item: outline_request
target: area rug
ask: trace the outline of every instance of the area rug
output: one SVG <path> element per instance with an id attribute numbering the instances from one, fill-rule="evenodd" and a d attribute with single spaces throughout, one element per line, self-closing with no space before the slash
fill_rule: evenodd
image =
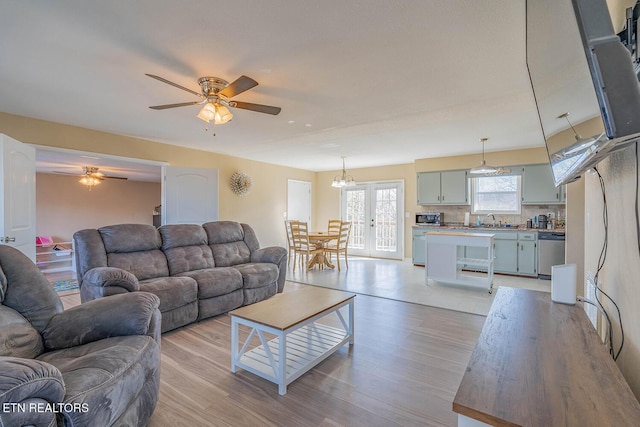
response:
<path id="1" fill-rule="evenodd" d="M 73 294 L 79 292 L 79 287 L 76 279 L 66 279 L 64 280 L 58 280 L 52 283 L 55 290 L 60 296 Z"/>
<path id="2" fill-rule="evenodd" d="M 349 257 L 348 269 L 342 266 L 342 271 L 327 269 L 321 270 L 313 269 L 308 271 L 297 267 L 295 273 L 289 265 L 287 280 L 293 282 L 336 289 L 378 297 L 419 304 L 486 316 L 491 306 L 497 287 L 504 286 L 550 292 L 550 281 L 505 275 L 494 275 L 493 292 L 489 294 L 488 289 L 434 282 L 426 280 L 424 268 L 415 266 L 407 261 L 402 261 L 357 257 Z"/>

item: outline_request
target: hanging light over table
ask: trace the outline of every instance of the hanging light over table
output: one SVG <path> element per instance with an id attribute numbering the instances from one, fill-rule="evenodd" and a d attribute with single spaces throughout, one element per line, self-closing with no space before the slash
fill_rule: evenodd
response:
<path id="1" fill-rule="evenodd" d="M 345 158 L 343 155 L 342 158 L 343 166 L 342 171 L 342 175 L 335 176 L 331 185 L 332 187 L 337 188 L 356 186 L 356 183 L 352 176 L 347 175 L 345 167 Z"/>

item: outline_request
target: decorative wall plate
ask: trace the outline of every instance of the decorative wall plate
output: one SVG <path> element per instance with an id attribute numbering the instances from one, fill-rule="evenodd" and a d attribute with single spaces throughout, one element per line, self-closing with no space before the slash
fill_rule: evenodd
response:
<path id="1" fill-rule="evenodd" d="M 238 171 L 234 173 L 231 177 L 230 182 L 230 187 L 234 194 L 241 196 L 243 196 L 249 193 L 252 186 L 252 181 L 250 177 L 246 174 Z"/>

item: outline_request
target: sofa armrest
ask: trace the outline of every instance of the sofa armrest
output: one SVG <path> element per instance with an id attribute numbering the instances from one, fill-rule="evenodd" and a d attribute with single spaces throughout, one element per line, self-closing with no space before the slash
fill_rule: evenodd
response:
<path id="1" fill-rule="evenodd" d="M 159 343 L 159 337 L 157 321 L 159 314 L 159 298 L 151 293 L 143 292 L 135 292 L 107 297 L 90 301 L 58 313 L 52 318 L 42 333 L 45 347 L 49 350 L 68 348 L 115 336 L 142 335 L 152 335 Z"/>
<path id="2" fill-rule="evenodd" d="M 55 425 L 55 413 L 46 410 L 47 405 L 63 402 L 65 394 L 65 388 L 62 375 L 58 369 L 48 363 L 33 359 L 28 359 L 13 357 L 0 357 L 0 425 L 6 426 L 15 425 L 32 425 L 36 426 L 45 425 Z"/>
<path id="3" fill-rule="evenodd" d="M 136 292 L 140 290 L 139 282 L 135 275 L 122 269 L 114 267 L 97 267 L 87 271 L 83 277 L 83 287 L 92 288 L 92 294 L 97 294 L 100 296 L 107 296 L 123 292 Z M 110 292 L 105 289 L 110 287 L 123 288 Z"/>
<path id="4" fill-rule="evenodd" d="M 286 278 L 287 268 L 287 258 L 288 252 L 285 248 L 275 246 L 271 247 L 261 248 L 252 252 L 251 257 L 251 262 L 258 263 L 272 263 L 278 265 L 279 272 L 277 282 L 277 292 L 279 293 L 283 292 Z"/>
<path id="5" fill-rule="evenodd" d="M 251 253 L 251 262 L 258 263 L 272 263 L 278 265 L 281 263 L 283 258 L 286 259 L 287 255 L 287 250 L 284 248 L 276 246 L 271 247 L 267 247 L 258 249 Z"/>

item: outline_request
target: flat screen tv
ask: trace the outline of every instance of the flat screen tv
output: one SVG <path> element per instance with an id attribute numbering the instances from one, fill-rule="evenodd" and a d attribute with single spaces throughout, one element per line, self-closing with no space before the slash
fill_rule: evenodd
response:
<path id="1" fill-rule="evenodd" d="M 574 181 L 610 154 L 640 140 L 640 83 L 638 79 L 638 11 L 637 0 L 526 0 L 526 61 L 540 121 L 556 186 Z M 582 135 L 574 129 L 575 139 L 552 137 L 569 128 L 580 128 L 579 124 L 588 123 L 592 125 L 596 121 L 596 133 Z"/>

